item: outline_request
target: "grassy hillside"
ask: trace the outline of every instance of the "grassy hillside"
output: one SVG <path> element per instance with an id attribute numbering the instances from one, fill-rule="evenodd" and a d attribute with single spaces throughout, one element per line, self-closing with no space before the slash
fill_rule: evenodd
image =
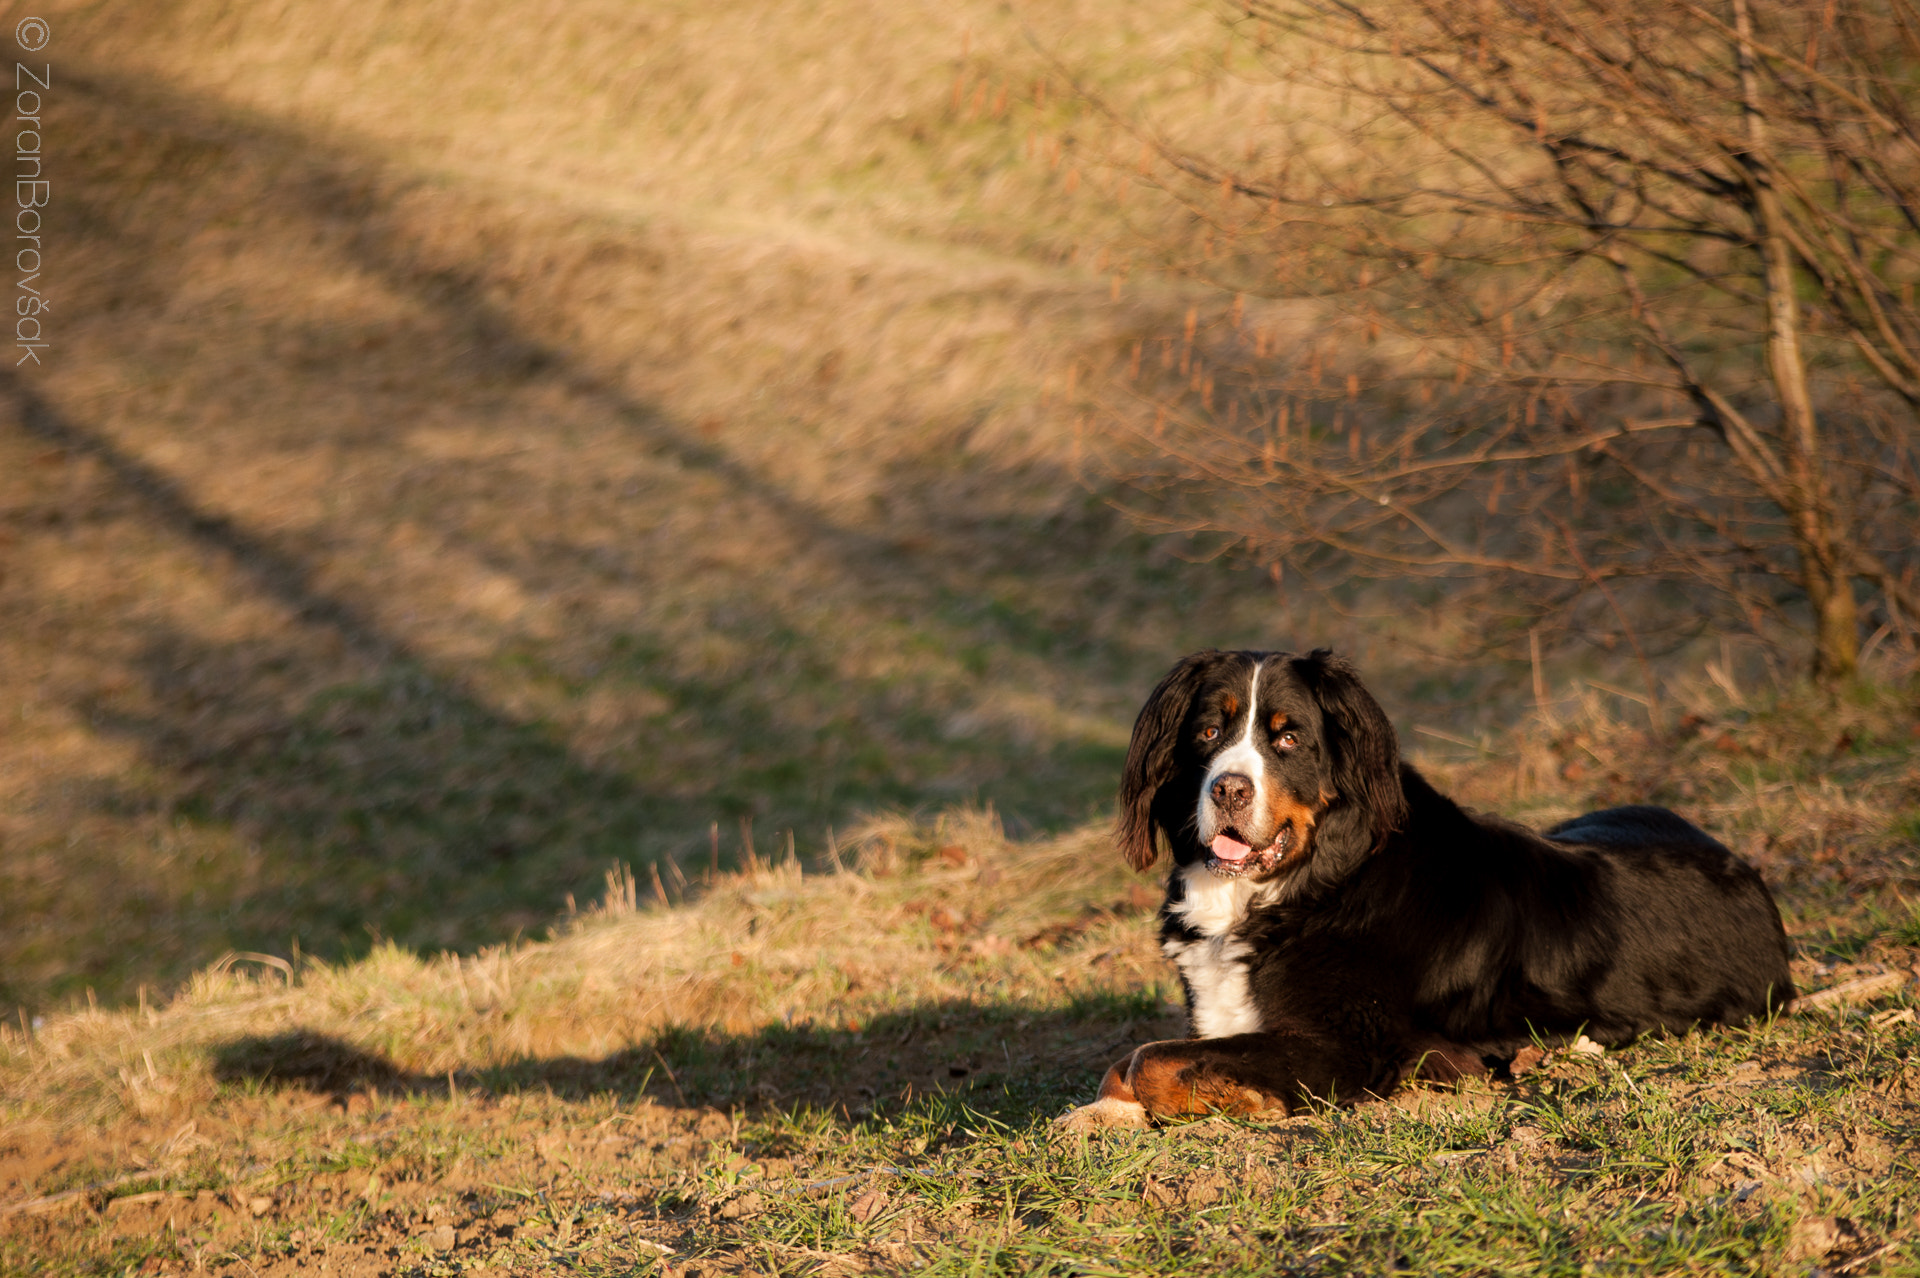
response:
<path id="1" fill-rule="evenodd" d="M 14 376 L 0 445 L 0 871 L 0 1003 L 38 1009 L 84 992 L 123 1002 L 232 948 L 341 956 L 389 936 L 410 945 L 470 947 L 542 926 L 616 861 L 687 868 L 769 847 L 824 854 L 829 827 L 880 807 L 992 802 L 1018 828 L 1056 828 L 1104 805 L 1134 702 L 1175 654 L 1199 644 L 1277 638 L 1265 593 L 1136 535 L 1075 477 L 1073 430 L 1089 370 L 1139 330 L 1178 323 L 1188 302 L 1175 283 L 1116 285 L 1091 237 L 1120 223 L 1069 198 L 1083 170 L 1059 145 L 1075 114 L 1018 26 L 991 5 L 912 13 L 883 6 L 775 6 L 748 17 L 692 6 L 237 6 L 182 2 L 49 10 L 60 89 L 48 95 L 49 167 L 60 192 L 47 254 L 60 317 L 47 367 Z M 1135 62 L 1172 55 L 1207 31 L 1179 12 L 1099 34 Z M 1091 14 L 1062 9 L 1052 27 L 1086 34 Z"/>

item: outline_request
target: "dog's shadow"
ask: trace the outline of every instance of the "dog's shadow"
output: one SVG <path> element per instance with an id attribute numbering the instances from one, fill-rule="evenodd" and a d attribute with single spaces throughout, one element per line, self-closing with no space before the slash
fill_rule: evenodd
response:
<path id="1" fill-rule="evenodd" d="M 960 1097 L 971 1110 L 1018 1127 L 1090 1098 L 1105 1067 L 1139 1043 L 1182 1033 L 1184 1020 L 1148 995 L 1094 995 L 1045 1006 L 1015 1003 L 983 1006 L 957 1000 L 930 1002 L 868 1018 L 857 1026 L 777 1025 L 743 1033 L 687 1026 L 666 1027 L 605 1056 L 530 1056 L 499 1064 L 461 1065 L 436 1073 L 407 1069 L 385 1054 L 326 1032 L 301 1028 L 228 1040 L 212 1050 L 212 1074 L 223 1085 L 246 1090 L 305 1091 L 346 1104 L 356 1095 L 435 1098 L 543 1093 L 574 1102 L 608 1097 L 627 1104 L 644 1098 L 669 1107 L 767 1112 L 812 1109 L 855 1118 L 935 1095 Z"/>

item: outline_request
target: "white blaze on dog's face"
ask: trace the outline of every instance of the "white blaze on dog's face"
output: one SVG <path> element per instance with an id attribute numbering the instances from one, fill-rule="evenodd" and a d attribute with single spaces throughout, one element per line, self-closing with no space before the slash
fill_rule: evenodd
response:
<path id="1" fill-rule="evenodd" d="M 1237 826 L 1236 815 L 1216 799 L 1216 790 L 1226 776 L 1245 777 L 1252 783 L 1251 808 L 1259 810 L 1266 778 L 1265 763 L 1254 737 L 1259 720 L 1259 680 L 1265 662 L 1256 663 L 1241 685 L 1226 694 L 1221 705 L 1223 723 L 1208 723 L 1200 729 L 1201 740 L 1210 744 L 1223 740 L 1229 742 L 1210 760 L 1197 800 L 1196 826 L 1201 844 L 1211 846 L 1229 826 Z"/>
<path id="2" fill-rule="evenodd" d="M 1262 660 L 1204 701 L 1193 727 L 1193 742 L 1206 766 L 1196 803 L 1195 828 L 1200 844 L 1208 850 L 1207 870 L 1223 878 L 1274 873 L 1293 854 L 1301 851 L 1313 821 L 1305 796 L 1294 794 L 1281 775 L 1281 761 L 1300 747 L 1302 733 L 1294 714 L 1281 704 L 1290 685 L 1283 666 Z"/>

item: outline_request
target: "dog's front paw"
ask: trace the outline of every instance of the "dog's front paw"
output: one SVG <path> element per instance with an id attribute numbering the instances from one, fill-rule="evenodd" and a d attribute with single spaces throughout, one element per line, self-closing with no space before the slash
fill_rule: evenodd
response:
<path id="1" fill-rule="evenodd" d="M 1146 1129 L 1152 1126 L 1145 1107 L 1138 1103 L 1107 1097 L 1077 1108 L 1053 1120 L 1054 1130 L 1066 1133 L 1084 1133 L 1109 1129 Z"/>

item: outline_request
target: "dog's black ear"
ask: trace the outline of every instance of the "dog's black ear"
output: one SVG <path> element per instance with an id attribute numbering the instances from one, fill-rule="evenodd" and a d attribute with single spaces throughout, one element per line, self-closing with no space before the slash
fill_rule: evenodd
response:
<path id="1" fill-rule="evenodd" d="M 1327 649 L 1316 649 L 1306 657 L 1293 659 L 1292 666 L 1313 697 L 1321 712 L 1334 801 L 1316 829 L 1315 840 L 1322 852 L 1358 861 L 1372 851 L 1387 835 L 1405 825 L 1409 809 L 1400 778 L 1396 735 L 1382 708 L 1362 684 L 1352 665 Z"/>
<path id="2" fill-rule="evenodd" d="M 1164 677 L 1150 695 L 1135 721 L 1121 783 L 1117 840 L 1130 867 L 1145 871 L 1158 857 L 1153 809 L 1158 790 L 1175 776 L 1179 734 L 1208 670 L 1219 654 L 1210 649 L 1187 656 Z"/>

